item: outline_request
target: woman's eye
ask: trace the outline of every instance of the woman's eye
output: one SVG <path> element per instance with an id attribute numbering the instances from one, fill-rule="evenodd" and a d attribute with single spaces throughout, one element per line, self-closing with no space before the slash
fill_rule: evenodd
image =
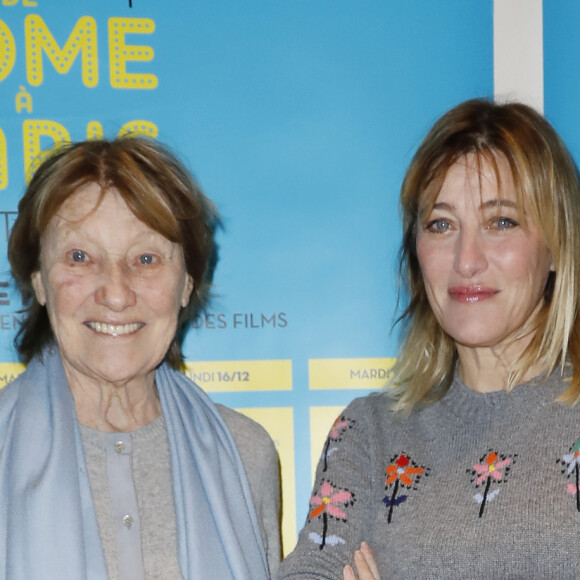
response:
<path id="1" fill-rule="evenodd" d="M 443 219 L 436 219 L 429 221 L 426 225 L 426 230 L 433 233 L 443 233 L 447 232 L 450 228 L 450 224 L 447 220 Z"/>
<path id="2" fill-rule="evenodd" d="M 82 262 L 86 261 L 87 257 L 86 253 L 84 251 L 80 250 L 74 250 L 71 254 L 72 261 L 75 262 Z"/>
<path id="3" fill-rule="evenodd" d="M 511 218 L 505 217 L 500 216 L 494 220 L 494 225 L 499 229 L 509 229 L 515 227 L 519 225 L 517 221 Z"/>
<path id="4" fill-rule="evenodd" d="M 149 265 L 154 263 L 154 256 L 150 254 L 144 254 L 139 257 L 140 264 Z"/>

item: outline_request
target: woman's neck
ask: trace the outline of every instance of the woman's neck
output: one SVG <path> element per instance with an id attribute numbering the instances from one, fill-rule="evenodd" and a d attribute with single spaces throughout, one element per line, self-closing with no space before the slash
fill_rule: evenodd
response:
<path id="1" fill-rule="evenodd" d="M 127 432 L 136 430 L 150 423 L 159 417 L 161 413 L 161 407 L 154 380 L 154 374 L 149 377 L 118 384 L 104 383 L 70 373 L 65 368 L 65 372 L 74 401 L 78 420 L 82 425 L 104 432 Z"/>
<path id="2" fill-rule="evenodd" d="M 468 348 L 457 344 L 459 359 L 459 375 L 464 384 L 476 392 L 487 393 L 506 389 L 510 376 L 513 371 L 513 365 L 521 353 L 521 348 L 518 353 L 504 351 L 500 353 L 490 348 Z M 536 364 L 529 366 L 519 382 L 525 382 L 541 374 L 545 369 L 542 362 L 538 360 Z"/>

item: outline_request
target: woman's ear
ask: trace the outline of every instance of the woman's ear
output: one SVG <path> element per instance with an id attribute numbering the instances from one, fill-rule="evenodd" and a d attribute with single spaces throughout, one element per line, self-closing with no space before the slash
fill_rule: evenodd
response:
<path id="1" fill-rule="evenodd" d="M 41 273 L 40 271 L 36 271 L 32 273 L 31 278 L 32 286 L 34 290 L 36 298 L 40 305 L 45 306 L 46 304 L 46 295 Z"/>
<path id="2" fill-rule="evenodd" d="M 193 279 L 190 274 L 186 274 L 186 279 L 183 291 L 181 301 L 181 305 L 184 309 L 189 303 L 190 297 L 192 292 L 194 288 L 194 284 Z"/>

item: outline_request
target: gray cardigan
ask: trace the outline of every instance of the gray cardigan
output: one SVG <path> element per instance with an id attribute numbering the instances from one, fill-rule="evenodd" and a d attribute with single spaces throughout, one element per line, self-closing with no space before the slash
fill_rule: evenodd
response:
<path id="1" fill-rule="evenodd" d="M 123 454 L 127 454 L 128 472 L 133 479 L 134 497 L 139 514 L 140 534 L 134 539 L 138 546 L 133 550 L 126 542 L 120 568 L 127 571 L 127 577 L 135 578 L 172 580 L 182 579 L 177 558 L 177 536 L 171 479 L 169 451 L 164 421 L 161 417 L 152 423 L 130 434 L 124 434 Z M 271 438 L 259 424 L 239 413 L 221 405 L 217 406 L 236 443 L 247 474 L 256 509 L 272 578 L 276 575 L 281 557 L 279 516 L 280 512 L 280 486 L 278 456 Z M 124 511 L 127 501 L 127 495 L 119 497 L 119 490 L 126 489 L 123 479 L 123 472 L 111 473 L 109 466 L 116 465 L 119 452 L 119 437 L 110 433 L 103 433 L 81 426 L 81 431 L 90 483 L 110 580 L 120 580 L 117 547 L 118 537 L 129 535 L 121 518 L 114 515 L 115 506 Z M 132 572 L 142 564 L 144 572 L 137 575 Z"/>
<path id="2" fill-rule="evenodd" d="M 266 550 L 271 576 L 275 578 L 281 558 L 280 516 L 281 512 L 280 497 L 280 470 L 277 452 L 270 437 L 262 426 L 240 413 L 218 403 L 217 407 L 231 432 L 237 446 L 249 480 L 250 486 L 258 517 Z"/>

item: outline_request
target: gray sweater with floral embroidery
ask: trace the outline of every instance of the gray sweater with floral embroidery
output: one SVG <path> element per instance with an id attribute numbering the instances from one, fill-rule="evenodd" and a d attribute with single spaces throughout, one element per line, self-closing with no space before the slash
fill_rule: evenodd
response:
<path id="1" fill-rule="evenodd" d="M 318 468 L 306 522 L 296 548 L 281 565 L 279 579 L 342 579 L 342 569 L 362 540 L 369 542 L 378 560 L 382 580 L 419 578 L 424 579 L 559 579 L 580 578 L 580 457 L 580 404 L 573 408 L 553 401 L 567 387 L 556 372 L 544 382 L 517 386 L 510 395 L 502 391 L 483 395 L 470 390 L 456 378 L 449 392 L 438 402 L 402 419 L 388 411 L 389 399 L 387 393 L 375 394 L 353 401 L 331 429 Z"/>

